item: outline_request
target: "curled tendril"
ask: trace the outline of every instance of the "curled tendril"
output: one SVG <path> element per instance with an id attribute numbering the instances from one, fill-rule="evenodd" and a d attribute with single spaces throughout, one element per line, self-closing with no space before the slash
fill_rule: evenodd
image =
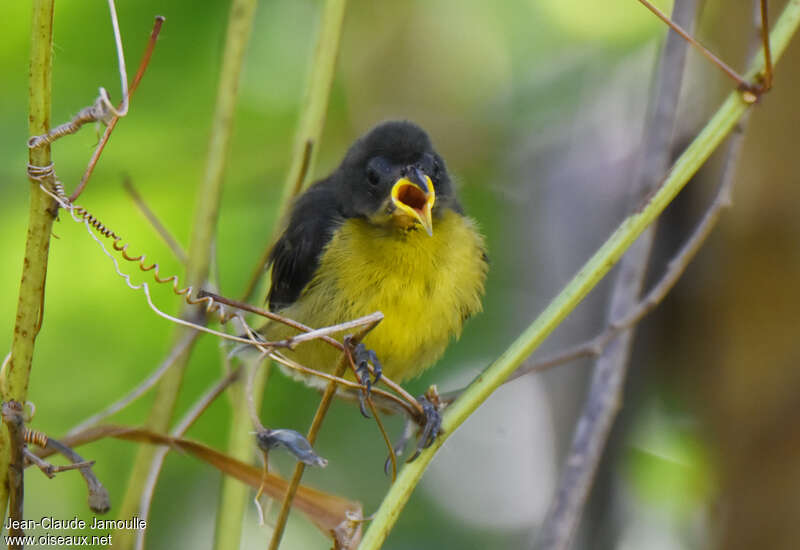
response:
<path id="1" fill-rule="evenodd" d="M 226 311 L 224 305 L 217 302 L 210 296 L 201 292 L 197 296 L 193 296 L 194 288 L 190 285 L 181 288 L 179 277 L 173 274 L 167 277 L 161 277 L 159 263 L 146 263 L 146 255 L 142 254 L 134 256 L 128 253 L 129 243 L 123 243 L 123 238 L 85 208 L 70 202 L 63 185 L 60 181 L 56 180 L 53 185 L 53 194 L 62 208 L 68 209 L 77 220 L 86 223 L 100 235 L 113 241 L 112 246 L 126 261 L 137 264 L 142 273 L 152 271 L 153 279 L 160 284 L 171 284 L 173 293 L 183 298 L 187 304 L 192 305 L 204 304 L 206 313 L 216 315 L 221 323 L 225 323 L 235 316 L 234 313 Z"/>
<path id="2" fill-rule="evenodd" d="M 28 444 L 34 444 L 42 448 L 46 448 L 48 443 L 48 436 L 42 432 L 25 427 L 23 433 L 23 437 L 24 441 Z"/>

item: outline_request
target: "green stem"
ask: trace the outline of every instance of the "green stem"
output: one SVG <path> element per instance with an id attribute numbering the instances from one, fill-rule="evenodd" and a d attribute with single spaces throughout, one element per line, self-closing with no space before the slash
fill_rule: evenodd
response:
<path id="1" fill-rule="evenodd" d="M 32 183 L 29 207 L 29 222 L 10 358 L 2 374 L 2 399 L 6 401 L 15 400 L 24 403 L 27 393 L 35 343 L 41 324 L 51 229 L 53 221 L 53 200 Z M 50 129 L 54 0 L 34 0 L 32 18 L 32 37 L 29 74 L 29 135 L 39 135 L 47 133 Z M 8 490 L 7 474 L 10 460 L 8 432 L 4 425 L 0 430 L 0 470 L 3 480 L 0 484 L 0 518 L 4 523 Z M 50 146 L 29 150 L 29 163 L 33 166 L 45 167 L 51 163 Z M 53 177 L 44 180 L 45 185 L 52 185 Z"/>
<path id="2" fill-rule="evenodd" d="M 216 229 L 220 199 L 232 131 L 242 64 L 254 17 L 256 0 L 233 0 L 230 10 L 225 48 L 223 57 L 217 99 L 211 133 L 205 173 L 198 195 L 187 265 L 187 281 L 196 291 L 207 280 L 211 256 L 211 247 Z M 166 432 L 172 420 L 174 408 L 191 352 L 189 348 L 176 362 L 159 384 L 153 406 L 146 424 L 147 428 L 157 432 Z M 123 504 L 120 509 L 119 519 L 128 519 L 137 513 L 140 504 L 141 490 L 148 475 L 156 448 L 151 446 L 140 446 Z M 131 548 L 135 538 L 133 531 L 117 530 L 114 535 L 115 547 Z M 182 317 L 198 316 L 197 309 L 187 306 L 182 313 Z M 174 341 L 180 341 L 184 338 L 186 329 L 178 329 Z"/>
<path id="3" fill-rule="evenodd" d="M 692 143 L 675 163 L 660 187 L 637 211 L 626 218 L 618 228 L 551 303 L 499 358 L 490 365 L 445 412 L 442 425 L 443 434 L 411 464 L 406 465 L 382 502 L 359 547 L 360 550 L 376 550 L 382 545 L 434 455 L 444 442 L 514 371 L 519 364 L 534 351 L 554 329 L 577 305 L 611 268 L 648 225 L 654 221 L 723 140 L 750 106 L 738 92 L 733 92 L 726 100 Z M 800 0 L 790 0 L 775 26 L 770 38 L 774 60 L 777 61 L 800 24 Z M 764 70 L 763 54 L 748 75 L 748 79 Z"/>

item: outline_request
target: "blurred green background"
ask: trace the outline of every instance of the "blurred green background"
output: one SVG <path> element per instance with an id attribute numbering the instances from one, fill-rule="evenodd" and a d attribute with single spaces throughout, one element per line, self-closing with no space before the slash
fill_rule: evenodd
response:
<path id="1" fill-rule="evenodd" d="M 446 391 L 467 382 L 506 346 L 568 280 L 625 215 L 625 192 L 636 166 L 655 60 L 667 31 L 634 0 L 516 0 L 499 3 L 471 0 L 388 2 L 353 0 L 348 5 L 338 65 L 316 175 L 329 173 L 355 138 L 381 120 L 406 117 L 426 127 L 454 175 L 467 211 L 478 220 L 488 239 L 492 262 L 484 313 L 473 320 L 439 366 L 409 386 L 417 395 L 433 382 Z M 623 409 L 583 521 L 578 548 L 791 548 L 800 535 L 800 470 L 798 310 L 800 303 L 800 237 L 797 85 L 800 48 L 796 39 L 778 68 L 775 89 L 755 109 L 737 179 L 734 206 L 677 288 L 639 332 Z M 132 243 L 131 250 L 161 264 L 163 274 L 182 270 L 119 185 L 127 175 L 173 234 L 186 245 L 199 181 L 202 177 L 228 11 L 228 2 L 119 1 L 119 17 L 129 67 L 136 67 L 156 13 L 167 17 L 152 64 L 80 202 Z M 502 389 L 445 445 L 400 518 L 386 548 L 529 548 L 545 512 L 587 387 L 587 362 L 524 378 Z M 37 343 L 29 397 L 38 407 L 33 426 L 56 436 L 125 393 L 155 368 L 168 349 L 173 326 L 148 310 L 143 294 L 129 291 L 83 228 L 63 216 L 53 229 L 44 324 Z M 288 161 L 322 2 L 306 0 L 260 2 L 243 75 L 216 242 L 222 293 L 238 297 L 269 237 Z M 0 213 L 6 222 L 0 246 L 0 345 L 10 346 L 27 220 L 27 64 L 31 13 L 28 2 L 6 2 L 0 49 Z M 52 123 L 65 121 L 95 98 L 99 85 L 119 97 L 116 59 L 105 2 L 56 1 Z M 316 447 L 331 463 L 306 475 L 306 483 L 364 502 L 365 513 L 374 512 L 389 484 L 381 469 L 386 450 L 376 429 L 349 404 L 336 404 Z M 151 548 L 210 548 L 221 475 L 189 457 L 171 453 L 157 490 L 147 542 Z M 690 52 L 674 145 L 678 154 L 732 86 L 699 55 Z M 707 1 L 699 13 L 697 34 L 734 66 L 742 68 L 753 21 L 749 2 Z M 716 156 L 669 210 L 661 225 L 653 273 L 658 274 L 706 205 L 719 174 Z M 63 473 L 52 481 L 31 470 L 26 477 L 26 517 L 89 518 L 80 476 Z M 271 378 L 263 409 L 264 424 L 305 431 L 318 401 L 317 394 L 277 374 Z M 136 447 L 111 439 L 81 448 L 119 505 Z M 602 326 L 608 285 L 603 282 L 544 346 L 551 351 L 591 336 Z M 57 173 L 68 189 L 75 188 L 99 135 L 91 126 L 53 146 Z M 194 353 L 179 403 L 179 413 L 221 375 L 218 343 L 204 336 Z M 231 403 L 221 397 L 188 435 L 224 449 Z M 325 539 L 300 515 L 293 518 L 282 548 L 327 548 Z M 243 548 L 263 548 L 270 530 L 258 527 L 250 504 Z M 114 418 L 118 423 L 140 424 L 152 399 L 149 395 Z M 165 312 L 177 311 L 175 298 L 162 290 L 154 294 Z M 275 468 L 286 475 L 293 465 L 279 456 Z M 402 424 L 393 418 L 388 425 L 398 435 Z"/>

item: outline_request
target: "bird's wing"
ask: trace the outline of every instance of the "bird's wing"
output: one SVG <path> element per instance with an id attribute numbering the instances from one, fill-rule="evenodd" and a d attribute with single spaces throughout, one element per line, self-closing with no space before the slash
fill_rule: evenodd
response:
<path id="1" fill-rule="evenodd" d="M 271 286 L 267 300 L 270 311 L 277 311 L 286 307 L 296 301 L 305 287 L 311 280 L 319 264 L 320 257 L 326 245 L 331 239 L 336 228 L 343 222 L 333 189 L 324 181 L 314 185 L 298 199 L 292 210 L 288 224 L 284 232 L 273 248 L 269 260 L 272 266 Z"/>

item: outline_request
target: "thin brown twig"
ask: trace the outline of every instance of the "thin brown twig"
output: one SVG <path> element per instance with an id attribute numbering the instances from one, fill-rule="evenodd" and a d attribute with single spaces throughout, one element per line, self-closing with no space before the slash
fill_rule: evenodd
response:
<path id="1" fill-rule="evenodd" d="M 763 85 L 763 91 L 765 92 L 771 89 L 773 82 L 773 68 L 769 35 L 769 24 L 767 0 L 760 0 L 760 14 L 762 46 L 765 58 L 765 69 Z"/>
<path id="2" fill-rule="evenodd" d="M 28 449 L 24 448 L 24 456 L 27 462 L 36 466 L 49 478 L 54 478 L 57 473 L 93 466 L 96 462 L 93 460 L 80 462 L 67 465 L 63 465 L 57 466 L 50 463 L 39 457 Z"/>
<path id="3" fill-rule="evenodd" d="M 291 505 L 305 469 L 305 463 L 297 462 L 283 501 L 273 532 L 268 550 L 277 550 L 283 535 Z M 306 438 L 310 444 L 314 443 L 337 389 L 335 382 L 330 382 L 324 392 L 310 427 Z M 341 377 L 349 366 L 348 353 L 343 351 L 335 368 L 334 373 L 336 377 Z M 363 339 L 374 326 L 368 326 L 362 329 L 359 333 L 350 339 L 350 345 L 355 346 Z"/>
<path id="4" fill-rule="evenodd" d="M 393 484 L 396 481 L 398 468 L 397 459 L 393 444 L 383 423 L 379 415 L 378 409 L 377 409 L 371 396 L 366 399 L 372 415 L 375 419 L 376 423 L 389 452 L 389 458 L 391 465 L 391 478 Z"/>
<path id="5" fill-rule="evenodd" d="M 607 340 L 608 329 L 591 339 L 550 355 L 540 360 L 528 359 L 507 379 L 505 383 L 515 380 L 520 377 L 533 372 L 540 372 L 581 358 L 594 357 L 600 354 Z M 452 397 L 453 399 L 462 392 L 460 389 L 456 395 Z M 449 400 L 451 394 L 447 394 Z"/>
<path id="6" fill-rule="evenodd" d="M 719 68 L 731 79 L 736 82 L 740 89 L 750 91 L 755 93 L 756 91 L 751 83 L 750 83 L 736 71 L 709 50 L 688 33 L 678 24 L 673 21 L 648 0 L 639 0 L 639 2 L 677 33 L 687 42 L 697 49 L 703 55 Z"/>
<path id="7" fill-rule="evenodd" d="M 258 307 L 203 290 L 198 291 L 198 298 L 208 297 L 219 303 L 233 307 L 289 326 L 301 332 L 309 332 L 315 329 L 298 322 L 265 309 Z M 342 351 L 344 349 L 343 344 L 332 338 L 326 335 L 322 335 L 319 339 Z"/>
<path id="8" fill-rule="evenodd" d="M 97 146 L 81 179 L 79 184 L 69 198 L 72 203 L 78 198 L 85 188 L 104 149 L 120 117 L 115 115 L 109 122 L 100 141 Z M 149 64 L 155 44 L 165 18 L 159 15 L 155 19 L 154 25 L 143 56 L 134 79 L 129 88 L 128 93 L 123 99 L 126 104 L 134 94 Z M 124 105 L 120 102 L 120 108 Z"/>
<path id="9" fill-rule="evenodd" d="M 140 211 L 150 223 L 157 233 L 172 251 L 178 260 L 185 265 L 187 260 L 187 255 L 184 249 L 161 222 L 155 214 L 149 207 L 133 185 L 130 177 L 126 176 L 123 180 L 122 185 Z"/>
<path id="10" fill-rule="evenodd" d="M 379 430 L 389 451 L 389 455 L 391 463 L 391 468 L 392 482 L 396 481 L 397 471 L 397 459 L 392 442 L 383 424 L 371 395 L 371 389 L 364 387 L 361 390 L 364 394 L 365 399 L 375 420 Z M 358 368 L 355 362 L 351 349 L 348 345 L 345 349 L 350 369 L 358 380 Z M 381 321 L 377 321 L 367 329 L 371 330 Z"/>
<path id="11" fill-rule="evenodd" d="M 107 490 L 95 475 L 91 467 L 94 465 L 94 461 L 87 461 L 70 447 L 58 440 L 48 437 L 44 433 L 26 429 L 25 434 L 26 440 L 36 444 L 45 451 L 37 454 L 41 458 L 58 453 L 69 459 L 73 466 L 54 467 L 54 472 L 72 469 L 77 469 L 87 484 L 89 508 L 96 513 L 105 514 L 111 509 L 110 498 Z M 31 458 L 38 466 L 40 465 Z"/>
<path id="12" fill-rule="evenodd" d="M 299 344 L 303 342 L 338 333 L 369 325 L 373 327 L 383 320 L 384 316 L 381 312 L 376 312 L 371 314 L 354 320 L 341 323 L 331 326 L 309 331 L 275 343 L 278 346 L 293 349 Z"/>
<path id="13" fill-rule="evenodd" d="M 46 476 L 50 478 L 54 477 L 50 469 L 56 467 L 54 466 L 25 447 L 24 452 L 24 457 L 27 463 L 36 465 Z"/>

